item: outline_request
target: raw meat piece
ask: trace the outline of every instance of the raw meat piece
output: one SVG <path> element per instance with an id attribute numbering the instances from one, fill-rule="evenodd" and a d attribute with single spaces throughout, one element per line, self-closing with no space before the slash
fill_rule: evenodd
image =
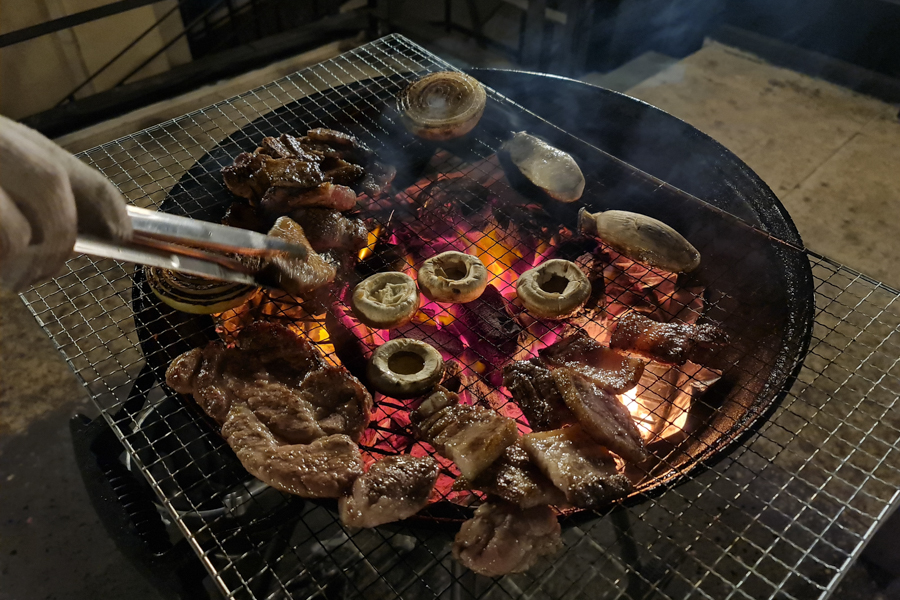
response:
<path id="1" fill-rule="evenodd" d="M 358 478 L 353 485 L 351 495 L 343 498 L 339 501 L 339 512 L 341 520 L 344 525 L 355 527 L 373 527 L 386 523 L 408 518 L 426 506 L 439 472 L 439 464 L 431 457 L 416 457 L 408 455 L 387 456 L 372 464 L 367 473 Z"/>
<path id="2" fill-rule="evenodd" d="M 429 397 L 411 415 L 418 436 L 429 443 L 443 456 L 452 460 L 467 479 L 474 479 L 478 473 L 495 461 L 517 438 L 518 431 L 514 421 L 486 408 L 459 404 L 459 396 L 441 387 Z"/>
<path id="3" fill-rule="evenodd" d="M 561 548 L 560 526 L 552 510 L 547 506 L 540 506 L 523 510 L 511 504 L 488 502 L 478 507 L 473 518 L 463 523 L 455 539 L 452 551 L 454 558 L 464 566 L 479 574 L 491 577 L 523 572 L 532 567 L 540 557 L 557 552 Z"/>
<path id="4" fill-rule="evenodd" d="M 620 394 L 636 386 L 642 375 L 645 363 L 637 358 L 630 357 L 602 345 L 583 333 L 579 332 L 561 339 L 549 346 L 540 350 L 539 354 L 544 363 L 551 368 L 565 366 L 573 368 L 592 378 L 596 383 L 613 394 Z"/>
<path id="5" fill-rule="evenodd" d="M 250 474 L 273 487 L 299 496 L 313 498 L 333 498 L 340 497 L 349 490 L 355 479 L 363 473 L 363 465 L 357 445 L 347 435 L 332 435 L 318 439 L 309 444 L 279 445 L 273 435 L 259 420 L 248 406 L 240 404 L 231 407 L 221 433 L 244 467 Z"/>
<path id="6" fill-rule="evenodd" d="M 503 384 L 507 387 L 534 431 L 543 431 L 560 428 L 566 425 L 574 424 L 577 420 L 565 404 L 549 369 L 545 368 L 538 358 L 525 361 L 515 361 L 503 369 Z"/>
<path id="7" fill-rule="evenodd" d="M 598 385 L 595 380 L 570 367 L 561 367 L 553 370 L 553 378 L 568 407 L 577 418 L 582 428 L 596 441 L 624 459 L 636 463 L 641 463 L 647 458 L 642 439 L 629 411 L 616 396 Z"/>
<path id="8" fill-rule="evenodd" d="M 631 492 L 631 483 L 624 475 L 617 473 L 615 462 L 607 450 L 598 444 L 583 431 L 578 424 L 564 429 L 534 433 L 523 436 L 522 445 L 543 474 L 548 477 L 573 505 L 584 508 L 598 508 Z"/>

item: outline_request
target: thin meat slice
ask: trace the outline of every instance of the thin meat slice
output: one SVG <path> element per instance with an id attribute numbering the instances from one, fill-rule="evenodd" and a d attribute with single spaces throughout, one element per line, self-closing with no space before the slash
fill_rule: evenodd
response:
<path id="1" fill-rule="evenodd" d="M 471 482 L 462 477 L 458 478 L 452 488 L 456 490 L 476 489 L 503 499 L 525 509 L 548 504 L 557 505 L 565 502 L 565 495 L 549 481 L 532 462 L 522 446 L 518 441 L 506 449 L 501 457 L 479 474 L 477 478 Z"/>
<path id="2" fill-rule="evenodd" d="M 452 550 L 453 557 L 464 566 L 481 575 L 492 577 L 524 572 L 536 564 L 540 557 L 556 553 L 561 547 L 561 528 L 552 510 L 547 506 L 539 506 L 523 510 L 511 504 L 499 502 L 487 502 L 477 509 L 473 518 L 464 522 L 455 538 Z"/>
<path id="3" fill-rule="evenodd" d="M 529 434 L 522 437 L 523 447 L 544 475 L 548 477 L 565 495 L 569 503 L 582 508 L 598 508 L 614 500 L 627 495 L 631 490 L 631 483 L 624 475 L 617 473 L 615 461 L 608 451 L 586 434 L 578 424 L 564 429 Z"/>
<path id="4" fill-rule="evenodd" d="M 602 345 L 584 333 L 580 332 L 561 339 L 538 352 L 543 362 L 551 368 L 566 366 L 575 369 L 592 378 L 599 385 L 611 393 L 620 394 L 635 387 L 643 374 L 645 363 L 639 359 L 631 357 Z"/>
<path id="5" fill-rule="evenodd" d="M 525 361 L 516 361 L 506 366 L 503 371 L 503 382 L 522 411 L 534 431 L 543 431 L 555 429 L 575 423 L 576 419 L 567 406 L 554 381 L 550 370 L 545 367 L 538 358 Z"/>
<path id="6" fill-rule="evenodd" d="M 261 200 L 261 208 L 270 215 L 285 215 L 299 208 L 314 207 L 329 208 L 343 212 L 351 209 L 356 205 L 357 196 L 351 188 L 326 182 L 312 188 L 293 186 L 285 186 L 277 182 L 268 188 Z"/>
<path id="7" fill-rule="evenodd" d="M 233 193 L 253 201 L 257 201 L 266 194 L 270 186 L 279 186 L 284 189 L 288 189 L 299 195 L 302 191 L 316 188 L 325 181 L 324 177 L 317 163 L 304 161 L 293 158 L 275 158 L 266 154 L 254 154 L 242 153 L 235 160 L 234 164 L 221 170 L 225 184 Z"/>
<path id="8" fill-rule="evenodd" d="M 618 319 L 610 341 L 611 347 L 629 351 L 661 363 L 682 365 L 689 360 L 696 362 L 694 354 L 699 350 L 714 348 L 727 342 L 729 336 L 721 329 L 711 324 L 695 325 L 672 323 L 661 323 L 636 312 L 631 312 Z"/>
<path id="9" fill-rule="evenodd" d="M 318 439 L 308 444 L 279 445 L 273 434 L 264 426 L 248 406 L 239 404 L 231 407 L 221 433 L 246 470 L 252 475 L 268 485 L 289 493 L 308 498 L 337 498 L 349 491 L 353 483 L 363 472 L 363 465 L 357 445 L 346 435 L 332 435 Z"/>
<path id="10" fill-rule="evenodd" d="M 372 464 L 367 473 L 358 478 L 353 485 L 351 495 L 339 500 L 339 513 L 341 521 L 345 526 L 360 527 L 373 527 L 386 523 L 405 519 L 413 515 L 426 506 L 439 473 L 439 464 L 431 457 L 416 457 L 408 455 L 397 455 L 383 458 Z"/>
<path id="11" fill-rule="evenodd" d="M 264 261 L 257 274 L 259 280 L 296 296 L 303 296 L 335 280 L 337 273 L 336 266 L 314 251 L 306 237 L 302 227 L 287 217 L 280 217 L 270 231 L 269 235 L 306 247 L 308 251 L 306 258 L 300 259 L 280 256 Z"/>
<path id="12" fill-rule="evenodd" d="M 330 249 L 338 249 L 356 252 L 367 246 L 368 232 L 363 222 L 358 219 L 347 218 L 336 210 L 324 208 L 305 208 L 291 211 L 290 218 L 303 228 L 304 233 L 312 248 L 317 252 L 323 252 Z"/>
<path id="13" fill-rule="evenodd" d="M 577 418 L 582 427 L 593 439 L 624 459 L 636 463 L 642 463 L 648 456 L 643 446 L 643 441 L 630 413 L 618 397 L 598 385 L 594 379 L 573 368 L 562 367 L 553 370 L 553 378 L 568 407 Z"/>
<path id="14" fill-rule="evenodd" d="M 430 395 L 411 416 L 416 432 L 420 438 L 432 445 L 438 453 L 454 462 L 464 477 L 471 480 L 501 455 L 507 447 L 516 441 L 519 432 L 514 421 L 486 408 L 459 404 L 459 396 L 439 386 L 439 390 Z"/>

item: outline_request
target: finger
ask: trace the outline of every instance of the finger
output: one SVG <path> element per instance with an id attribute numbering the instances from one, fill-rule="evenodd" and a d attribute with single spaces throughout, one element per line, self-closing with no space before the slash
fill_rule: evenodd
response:
<path id="1" fill-rule="evenodd" d="M 131 237 L 131 221 L 126 211 L 124 198 L 111 182 L 97 170 L 89 166 L 38 132 L 23 125 L 5 119 L 0 126 L 6 125 L 10 127 L 20 136 L 26 138 L 44 151 L 60 165 L 68 176 L 77 210 L 79 232 L 117 240 L 124 240 Z"/>
<path id="2" fill-rule="evenodd" d="M 36 277 L 49 275 L 56 272 L 69 256 L 74 245 L 77 221 L 75 204 L 66 173 L 41 147 L 13 129 L 4 128 L 0 136 L 0 185 L 8 197 L 28 223 L 31 231 L 29 242 L 31 269 Z"/>
<path id="3" fill-rule="evenodd" d="M 0 187 L 0 261 L 4 261 L 23 251 L 28 246 L 31 239 L 31 228 L 27 220 L 4 190 Z"/>

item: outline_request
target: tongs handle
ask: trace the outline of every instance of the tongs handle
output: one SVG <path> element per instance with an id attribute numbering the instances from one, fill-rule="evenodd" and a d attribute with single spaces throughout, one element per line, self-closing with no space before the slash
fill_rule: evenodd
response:
<path id="1" fill-rule="evenodd" d="M 304 259 L 307 255 L 307 249 L 303 246 L 291 243 L 281 239 L 251 231 L 140 208 L 128 205 L 127 212 L 131 218 L 134 235 L 133 241 L 140 243 L 142 239 L 147 238 L 208 250 L 234 253 L 251 256 L 270 256 L 285 253 L 294 258 Z"/>

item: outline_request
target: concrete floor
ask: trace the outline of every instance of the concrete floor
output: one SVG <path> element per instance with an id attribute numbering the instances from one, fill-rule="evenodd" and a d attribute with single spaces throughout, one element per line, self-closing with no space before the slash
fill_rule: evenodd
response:
<path id="1" fill-rule="evenodd" d="M 712 43 L 682 61 L 647 59 L 629 73 L 623 70 L 608 82 L 689 122 L 722 142 L 756 170 L 788 207 L 809 247 L 900 289 L 900 222 L 892 218 L 900 212 L 900 127 L 896 108 L 817 80 L 768 65 L 744 53 Z M 128 564 L 105 534 L 84 492 L 72 455 L 67 420 L 76 412 L 92 412 L 84 391 L 17 297 L 3 292 L 0 301 L 0 467 L 0 600 L 110 598 L 155 599 L 160 597 Z M 893 597 L 890 572 L 863 560 L 856 565 L 835 597 L 876 599 Z M 93 142 L 104 133 L 97 129 L 67 140 L 72 147 L 90 135 Z M 125 134 L 130 122 L 126 119 L 102 131 Z M 145 114 L 132 122 L 145 127 L 152 115 Z M 182 101 L 183 113 L 193 107 Z"/>

